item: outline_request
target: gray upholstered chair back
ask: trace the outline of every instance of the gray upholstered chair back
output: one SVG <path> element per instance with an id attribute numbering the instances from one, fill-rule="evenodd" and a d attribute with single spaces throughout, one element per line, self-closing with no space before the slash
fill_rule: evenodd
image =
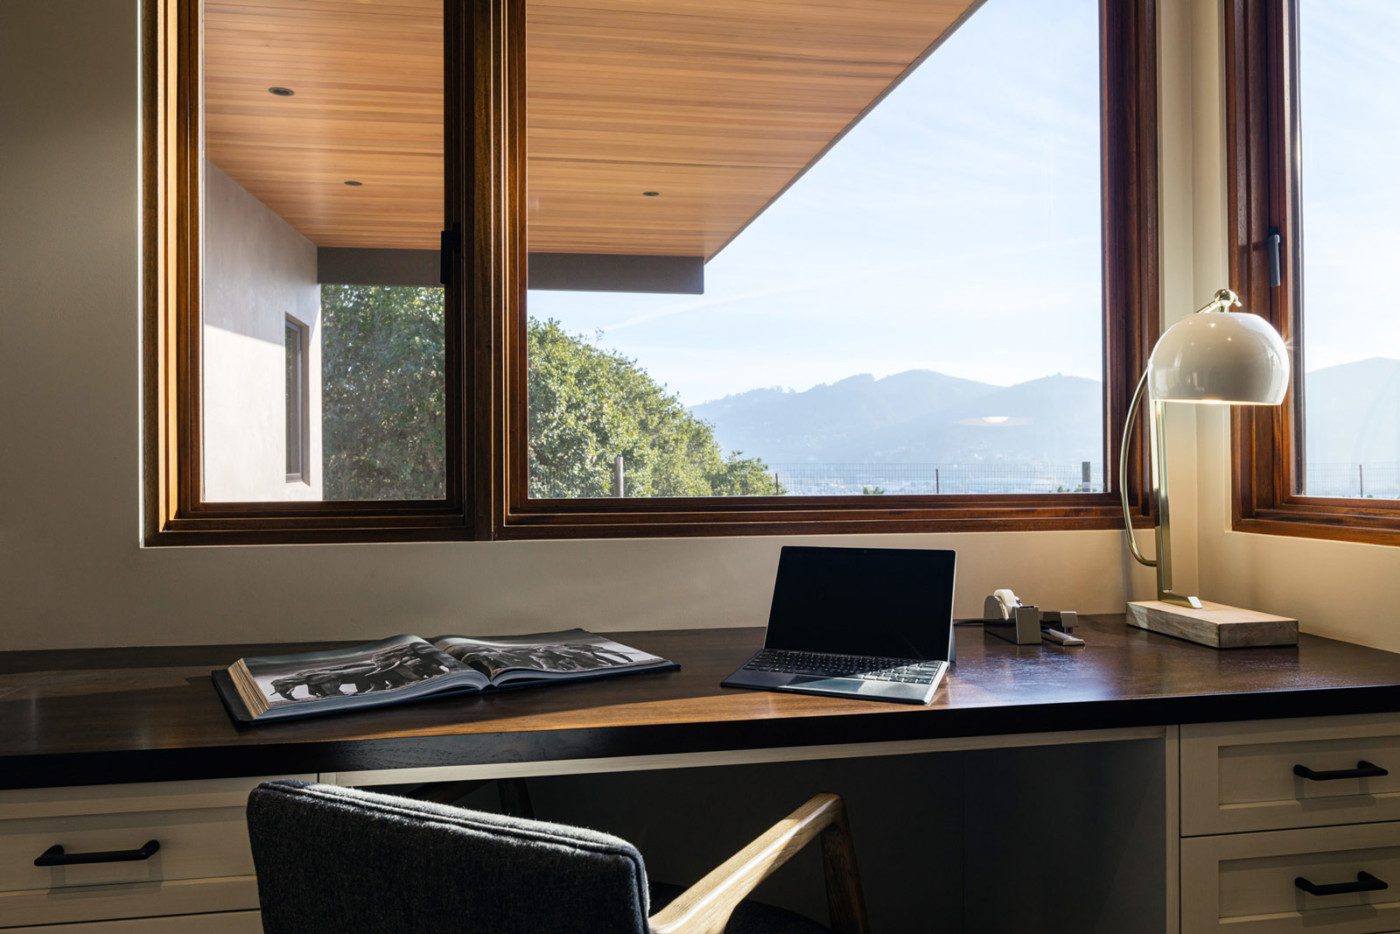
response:
<path id="1" fill-rule="evenodd" d="M 281 781 L 262 784 L 249 796 L 248 821 L 266 934 L 349 931 L 430 933 L 437 932 L 577 932 L 581 934 L 644 934 L 647 930 L 647 885 L 642 857 L 631 844 L 606 834 L 325 785 Z"/>

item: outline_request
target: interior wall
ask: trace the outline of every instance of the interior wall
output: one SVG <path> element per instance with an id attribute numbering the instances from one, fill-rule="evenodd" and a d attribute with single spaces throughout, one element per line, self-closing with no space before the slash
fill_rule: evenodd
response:
<path id="1" fill-rule="evenodd" d="M 322 499 L 321 360 L 320 292 L 316 246 L 214 164 L 206 161 L 204 191 L 204 269 L 202 371 L 204 385 L 203 434 L 205 499 L 214 502 L 314 500 Z M 288 482 L 285 451 L 286 383 L 285 320 L 289 315 L 307 329 L 307 403 L 309 476 Z"/>
<path id="2" fill-rule="evenodd" d="M 1400 604 L 1400 550 L 1395 547 L 1236 532 L 1232 528 L 1230 480 L 1230 437 L 1228 412 L 1204 405 L 1197 410 L 1201 591 L 1209 599 L 1299 618 L 1302 630 L 1400 652 L 1400 625 L 1392 608 Z M 1203 301 L 1228 279 L 1223 94 L 1222 0 L 1191 0 L 1193 103 L 1193 256 L 1196 299 Z"/>
<path id="3" fill-rule="evenodd" d="M 508 633 L 577 625 L 600 630 L 757 625 L 764 623 L 780 544 L 796 540 L 773 537 L 652 540 L 141 548 L 141 541 L 139 0 L 7 0 L 0 4 L 0 138 L 4 138 L 0 212 L 0 301 L 4 302 L 0 362 L 0 585 L 0 649 L 378 637 L 397 632 Z M 1151 572 L 1129 566 L 1118 531 L 819 537 L 805 542 L 950 547 L 959 551 L 957 614 L 978 615 L 984 595 L 1006 585 L 1045 607 L 1120 613 L 1125 598 L 1151 594 Z"/>

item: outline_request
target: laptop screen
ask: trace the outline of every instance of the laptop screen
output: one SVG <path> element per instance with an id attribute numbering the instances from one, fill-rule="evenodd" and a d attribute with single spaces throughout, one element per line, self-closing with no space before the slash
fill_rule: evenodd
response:
<path id="1" fill-rule="evenodd" d="M 949 659 L 954 584 L 955 552 L 948 550 L 803 547 L 788 546 L 781 551 L 766 641 L 769 648 L 853 655 L 940 660 Z"/>

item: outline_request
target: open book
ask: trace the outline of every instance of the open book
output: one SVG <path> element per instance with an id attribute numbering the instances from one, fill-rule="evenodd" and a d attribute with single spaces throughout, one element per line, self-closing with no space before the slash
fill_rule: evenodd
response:
<path id="1" fill-rule="evenodd" d="M 677 664 L 580 629 L 532 635 L 475 639 L 446 635 L 429 640 L 403 634 L 363 645 L 307 653 L 243 658 L 225 670 L 213 672 L 215 684 L 235 720 L 250 723 L 401 703 L 430 696 L 518 687 L 639 672 L 677 669 Z"/>

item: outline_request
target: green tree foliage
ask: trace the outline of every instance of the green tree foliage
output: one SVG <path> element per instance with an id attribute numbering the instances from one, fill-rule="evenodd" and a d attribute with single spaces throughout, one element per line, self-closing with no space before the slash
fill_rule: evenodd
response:
<path id="1" fill-rule="evenodd" d="M 623 455 L 628 497 L 780 494 L 784 491 L 761 460 L 722 452 L 709 425 L 698 419 L 633 361 L 565 332 L 555 321 L 528 323 L 530 495 L 566 498 L 612 495 L 614 458 Z M 324 491 L 327 499 L 435 499 L 443 497 L 445 477 L 444 308 L 441 288 L 328 285 L 322 287 L 322 384 Z"/>
<path id="2" fill-rule="evenodd" d="M 625 465 L 625 494 L 630 497 L 782 494 L 782 488 L 760 459 L 743 457 L 739 451 L 724 457 L 709 425 L 697 418 L 633 361 L 615 352 L 598 348 L 552 321 L 531 321 L 528 326 L 530 479 L 531 496 L 552 498 L 610 496 L 613 492 L 614 459 L 621 454 Z"/>
<path id="3" fill-rule="evenodd" d="M 440 499 L 445 495 L 446 459 L 444 392 L 444 306 L 441 288 L 343 285 L 322 286 L 322 402 L 324 497 L 337 500 Z"/>

